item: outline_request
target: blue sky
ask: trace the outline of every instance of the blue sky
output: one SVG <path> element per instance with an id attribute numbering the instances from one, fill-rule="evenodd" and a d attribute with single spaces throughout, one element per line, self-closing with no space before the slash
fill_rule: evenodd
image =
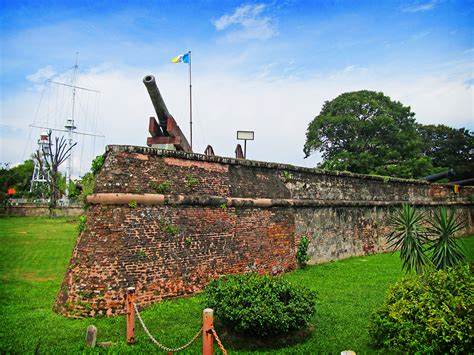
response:
<path id="1" fill-rule="evenodd" d="M 318 114 L 323 102 L 344 92 L 363 89 L 380 91 L 412 108 L 420 123 L 440 123 L 473 129 L 474 1 L 439 0 L 375 1 L 42 1 L 1 1 L 0 23 L 1 28 L 0 135 L 2 139 L 0 161 L 15 163 L 24 159 L 34 148 L 35 133 L 27 126 L 39 118 L 35 115 L 44 80 L 50 77 L 65 79 L 74 63 L 77 51 L 80 69 L 78 83 L 101 91 L 98 130 L 106 135 L 104 143 L 144 145 L 146 140 L 147 118 L 154 113 L 140 79 L 149 72 L 155 74 L 168 107 L 187 134 L 187 67 L 182 64 L 170 64 L 171 57 L 192 50 L 195 134 L 195 151 L 200 152 L 210 143 L 218 155 L 232 156 L 236 145 L 235 129 L 256 130 L 256 141 L 249 143 L 249 158 L 276 161 L 300 165 L 315 166 L 318 156 L 304 160 L 302 150 L 307 124 Z"/>

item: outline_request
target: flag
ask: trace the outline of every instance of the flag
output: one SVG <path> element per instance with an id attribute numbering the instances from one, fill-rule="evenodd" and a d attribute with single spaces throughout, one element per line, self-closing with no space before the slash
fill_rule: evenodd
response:
<path id="1" fill-rule="evenodd" d="M 189 53 L 182 54 L 176 57 L 171 60 L 172 63 L 181 63 L 181 62 L 185 63 L 189 63 L 190 59 L 190 53 L 188 52 Z"/>

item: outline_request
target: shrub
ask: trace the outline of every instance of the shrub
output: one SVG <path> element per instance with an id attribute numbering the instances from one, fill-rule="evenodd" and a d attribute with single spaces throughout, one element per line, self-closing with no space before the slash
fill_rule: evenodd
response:
<path id="1" fill-rule="evenodd" d="M 396 211 L 390 216 L 389 223 L 393 230 L 388 239 L 390 246 L 395 249 L 400 249 L 400 258 L 402 262 L 402 267 L 407 272 L 414 270 L 418 273 L 422 273 L 424 266 L 428 263 L 428 259 L 424 253 L 424 245 L 427 241 L 422 223 L 425 214 L 418 211 L 412 206 L 408 204 L 403 204 L 402 209 Z"/>
<path id="2" fill-rule="evenodd" d="M 165 194 L 169 193 L 171 189 L 171 185 L 169 181 L 164 181 L 160 183 L 159 183 L 152 181 L 151 183 L 150 181 L 150 186 L 154 189 L 156 193 L 161 194 Z"/>
<path id="3" fill-rule="evenodd" d="M 95 177 L 93 173 L 89 172 L 88 171 L 81 179 L 82 191 L 79 196 L 79 199 L 83 202 L 86 207 L 87 205 L 87 196 L 93 193 L 94 192 L 95 184 Z"/>
<path id="4" fill-rule="evenodd" d="M 310 258 L 307 253 L 309 244 L 309 239 L 305 236 L 303 236 L 300 240 L 298 244 L 296 256 L 298 264 L 302 267 L 304 267 Z"/>
<path id="5" fill-rule="evenodd" d="M 232 275 L 213 280 L 204 291 L 204 306 L 214 309 L 216 318 L 229 328 L 235 332 L 260 336 L 279 334 L 298 329 L 306 325 L 313 315 L 315 310 L 316 292 L 301 286 L 294 285 L 284 279 L 252 274 L 242 275 Z"/>
<path id="6" fill-rule="evenodd" d="M 409 275 L 390 288 L 382 305 L 373 313 L 369 330 L 370 335 L 377 346 L 384 347 L 397 352 L 404 352 L 441 353 L 448 352 L 459 353 L 471 351 L 473 347 L 474 337 L 472 320 L 474 316 L 474 278 L 468 265 L 458 265 L 457 267 L 437 271 L 433 269 L 421 275 Z"/>
<path id="7" fill-rule="evenodd" d="M 84 230 L 86 226 L 87 218 L 85 215 L 81 215 L 80 217 L 79 215 L 78 233 L 80 234 Z"/>
<path id="8" fill-rule="evenodd" d="M 190 189 L 194 189 L 192 188 L 199 183 L 199 181 L 195 176 L 191 174 L 187 174 L 185 180 L 186 187 Z"/>
<path id="9" fill-rule="evenodd" d="M 445 206 L 442 206 L 436 211 L 428 222 L 429 226 L 427 230 L 429 235 L 435 239 L 429 248 L 432 252 L 431 260 L 437 269 L 445 269 L 448 267 L 452 267 L 464 260 L 464 255 L 463 251 L 455 238 L 457 233 L 461 231 L 466 226 L 460 214 L 457 215 L 453 210 L 449 212 Z"/>
<path id="10" fill-rule="evenodd" d="M 431 215 L 427 219 L 425 214 L 416 210 L 415 207 L 403 203 L 402 209 L 397 210 L 390 216 L 389 223 L 393 230 L 388 237 L 388 241 L 392 244 L 389 246 L 395 249 L 400 249 L 400 258 L 402 262 L 402 267 L 407 273 L 413 270 L 420 274 L 433 266 L 437 269 L 445 269 L 448 267 L 452 267 L 464 261 L 464 253 L 462 249 L 455 238 L 457 233 L 461 231 L 465 226 L 461 216 L 443 206 L 438 209 Z M 427 224 L 426 228 L 423 224 Z M 428 252 L 428 256 L 424 253 Z"/>
<path id="11" fill-rule="evenodd" d="M 98 173 L 99 173 L 102 168 L 105 161 L 105 156 L 103 155 L 99 155 L 92 161 L 91 166 L 91 171 L 95 177 Z"/>

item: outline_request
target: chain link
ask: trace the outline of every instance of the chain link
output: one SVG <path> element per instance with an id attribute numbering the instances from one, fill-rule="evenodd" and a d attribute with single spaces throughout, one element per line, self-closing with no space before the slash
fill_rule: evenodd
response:
<path id="1" fill-rule="evenodd" d="M 142 319 L 135 303 L 132 303 L 136 314 L 145 332 L 152 341 L 154 343 L 161 349 L 168 352 L 178 352 L 183 350 L 190 346 L 199 336 L 200 335 L 203 328 L 201 327 L 194 337 L 187 343 L 184 345 L 178 348 L 172 349 L 174 348 L 169 348 L 163 345 L 156 340 L 151 334 L 144 323 Z M 217 343 L 220 343 L 219 339 Z M 216 334 L 216 339 L 218 339 Z M 226 352 L 223 353 L 226 354 Z"/>
<path id="2" fill-rule="evenodd" d="M 227 355 L 227 352 L 217 334 L 217 333 L 214 328 L 212 328 L 210 329 L 219 346 L 222 351 L 224 355 Z"/>

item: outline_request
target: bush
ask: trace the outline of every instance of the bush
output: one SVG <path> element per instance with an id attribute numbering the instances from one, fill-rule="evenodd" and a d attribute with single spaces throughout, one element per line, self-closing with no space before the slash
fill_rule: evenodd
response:
<path id="1" fill-rule="evenodd" d="M 296 259 L 300 267 L 304 267 L 309 260 L 310 258 L 308 255 L 309 239 L 305 236 L 303 236 L 300 240 L 297 247 Z"/>
<path id="2" fill-rule="evenodd" d="M 91 166 L 91 171 L 95 177 L 98 173 L 99 173 L 102 168 L 105 161 L 105 156 L 103 155 L 99 155 L 92 161 Z"/>
<path id="3" fill-rule="evenodd" d="M 472 351 L 474 340 L 472 320 L 474 315 L 474 278 L 468 265 L 461 265 L 444 270 L 426 272 L 422 275 L 409 275 L 390 288 L 382 305 L 372 316 L 369 332 L 376 345 L 398 352 L 444 353 L 449 352 L 459 353 Z"/>
<path id="4" fill-rule="evenodd" d="M 283 279 L 255 274 L 225 276 L 212 281 L 204 291 L 204 305 L 214 310 L 217 319 L 230 329 L 240 333 L 263 336 L 279 334 L 298 329 L 305 326 L 314 314 L 315 308 L 316 292 L 300 286 L 295 285 Z"/>
<path id="5" fill-rule="evenodd" d="M 87 218 L 85 215 L 81 215 L 80 217 L 79 215 L 78 233 L 80 234 L 84 230 L 86 226 Z"/>
<path id="6" fill-rule="evenodd" d="M 428 234 L 435 239 L 430 247 L 432 254 L 431 259 L 436 269 L 445 269 L 448 267 L 453 267 L 457 264 L 465 260 L 464 253 L 460 245 L 456 239 L 456 235 L 467 225 L 462 219 L 462 215 L 456 214 L 454 210 L 449 211 L 444 205 L 436 211 L 428 222 Z"/>
<path id="7" fill-rule="evenodd" d="M 83 202 L 86 207 L 87 205 L 87 196 L 93 193 L 94 192 L 95 184 L 95 177 L 92 172 L 87 172 L 81 179 L 82 190 L 79 196 L 79 199 Z"/>

